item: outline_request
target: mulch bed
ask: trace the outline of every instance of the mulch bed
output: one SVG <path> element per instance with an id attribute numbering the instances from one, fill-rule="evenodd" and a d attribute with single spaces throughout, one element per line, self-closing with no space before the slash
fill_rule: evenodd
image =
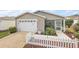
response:
<path id="1" fill-rule="evenodd" d="M 37 45 L 27 44 L 22 48 L 47 48 L 42 46 Z"/>
<path id="2" fill-rule="evenodd" d="M 69 33 L 65 33 L 67 36 L 71 38 L 71 39 L 75 39 L 75 35 L 74 38 L 71 36 L 75 34 Z"/>

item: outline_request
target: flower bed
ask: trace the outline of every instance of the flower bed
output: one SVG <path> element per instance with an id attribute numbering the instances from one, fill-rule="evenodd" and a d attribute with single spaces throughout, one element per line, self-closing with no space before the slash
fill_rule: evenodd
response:
<path id="1" fill-rule="evenodd" d="M 51 27 L 47 27 L 44 33 L 43 31 L 42 34 L 40 31 L 35 34 L 47 35 L 53 36 L 57 36 L 56 31 Z"/>
<path id="2" fill-rule="evenodd" d="M 75 39 L 73 38 L 78 38 L 79 40 L 79 24 L 78 23 L 73 26 L 67 29 L 66 28 L 65 34 L 69 36 L 70 38 Z"/>

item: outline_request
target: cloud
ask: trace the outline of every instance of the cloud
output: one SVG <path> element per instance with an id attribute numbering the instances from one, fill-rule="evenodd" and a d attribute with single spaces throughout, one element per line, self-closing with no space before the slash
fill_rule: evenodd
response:
<path id="1" fill-rule="evenodd" d="M 0 10 L 0 16 L 16 16 L 22 13 L 29 12 L 35 12 L 37 10 Z"/>
<path id="2" fill-rule="evenodd" d="M 66 15 L 70 15 L 79 14 L 79 10 L 65 10 Z"/>

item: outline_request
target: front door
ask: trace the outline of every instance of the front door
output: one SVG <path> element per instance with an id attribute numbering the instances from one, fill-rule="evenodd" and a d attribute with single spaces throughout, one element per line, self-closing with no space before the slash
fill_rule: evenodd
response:
<path id="1" fill-rule="evenodd" d="M 56 20 L 55 23 L 55 29 L 58 31 L 62 31 L 62 20 Z"/>

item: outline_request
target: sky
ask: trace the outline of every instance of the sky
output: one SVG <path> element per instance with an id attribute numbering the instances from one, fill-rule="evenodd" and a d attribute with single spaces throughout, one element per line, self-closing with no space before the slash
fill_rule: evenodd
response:
<path id="1" fill-rule="evenodd" d="M 38 10 L 0 10 L 0 16 L 17 16 L 23 13 L 28 12 L 34 12 Z M 79 10 L 42 10 L 44 11 L 55 14 L 63 16 L 68 16 L 76 14 L 79 14 Z"/>

